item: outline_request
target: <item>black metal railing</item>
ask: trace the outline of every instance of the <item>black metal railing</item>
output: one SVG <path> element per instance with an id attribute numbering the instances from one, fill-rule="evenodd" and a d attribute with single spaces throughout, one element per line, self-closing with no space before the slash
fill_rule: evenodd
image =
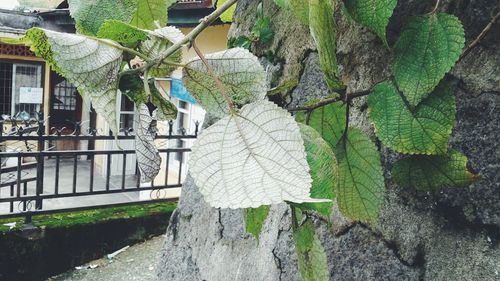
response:
<path id="1" fill-rule="evenodd" d="M 185 129 L 178 129 L 179 133 L 174 134 L 174 123 L 170 122 L 164 126 L 166 131 L 158 130 L 154 132 L 159 152 L 162 157 L 162 174 L 146 185 L 140 183 L 140 173 L 135 158 L 135 150 L 118 148 L 106 149 L 95 149 L 97 141 L 114 147 L 116 141 L 134 140 L 134 133 L 132 128 L 123 129 L 117 137 L 109 133 L 105 134 L 94 128 L 83 128 L 84 122 L 74 122 L 71 132 L 61 128 L 52 128 L 46 132 L 42 116 L 39 112 L 37 120 L 0 120 L 0 144 L 2 148 L 0 155 L 0 218 L 23 216 L 28 224 L 34 214 L 53 213 L 69 210 L 87 209 L 97 207 L 141 203 L 151 201 L 170 201 L 178 199 L 167 195 L 169 189 L 181 187 L 186 156 L 190 148 L 171 145 L 170 140 L 182 140 L 195 139 L 198 134 L 198 123 L 196 122 L 194 132 L 187 134 Z M 57 142 L 78 142 L 87 141 L 87 149 L 58 150 Z M 145 200 L 139 197 L 140 192 L 149 192 L 149 198 Z M 6 151 L 17 145 L 19 151 Z M 122 195 L 121 199 L 110 195 Z"/>

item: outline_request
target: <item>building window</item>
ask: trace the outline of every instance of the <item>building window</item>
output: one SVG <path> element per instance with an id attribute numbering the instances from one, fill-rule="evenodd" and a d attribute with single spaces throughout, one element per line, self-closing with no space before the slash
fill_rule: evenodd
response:
<path id="1" fill-rule="evenodd" d="M 130 129 L 134 127 L 134 123 L 135 107 L 134 102 L 130 101 L 130 99 L 124 95 L 122 93 L 120 104 L 121 102 L 120 123 L 120 128 L 118 129 Z"/>
<path id="2" fill-rule="evenodd" d="M 77 102 L 77 88 L 67 81 L 63 80 L 54 86 L 54 94 L 53 109 L 60 110 L 72 110 L 72 111 L 76 110 Z"/>
<path id="3" fill-rule="evenodd" d="M 8 63 L 0 62 L 0 114 L 5 114 L 10 115 L 11 113 L 12 88 L 12 71 L 13 67 L 12 63 Z"/>
<path id="4" fill-rule="evenodd" d="M 42 66 L 39 64 L 14 63 L 2 62 L 0 64 L 0 114 L 5 114 L 14 116 L 20 112 L 25 111 L 33 115 L 35 112 L 40 110 L 40 103 L 20 103 L 20 96 L 21 88 L 42 88 Z"/>

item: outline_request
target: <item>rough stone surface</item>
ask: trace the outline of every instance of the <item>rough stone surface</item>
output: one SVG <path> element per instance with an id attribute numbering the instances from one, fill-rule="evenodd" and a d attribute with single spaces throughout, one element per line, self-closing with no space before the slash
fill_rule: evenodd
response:
<path id="1" fill-rule="evenodd" d="M 373 228 L 348 221 L 334 208 L 332 226 L 315 220 L 318 235 L 327 253 L 331 280 L 500 280 L 500 177 L 499 173 L 500 153 L 498 133 L 500 129 L 498 106 L 500 102 L 500 36 L 500 24 L 496 23 L 488 35 L 471 53 L 458 63 L 446 78 L 452 84 L 457 100 L 457 119 L 449 146 L 468 156 L 470 168 L 481 174 L 481 179 L 467 188 L 450 188 L 433 194 L 398 188 L 392 183 L 390 172 L 393 163 L 401 156 L 376 141 L 372 126 L 366 116 L 366 98 L 356 99 L 350 113 L 350 125 L 361 129 L 373 137 L 380 149 L 386 179 L 387 193 L 379 225 Z M 184 188 L 179 206 L 171 220 L 160 265 L 159 280 L 300 280 L 297 270 L 297 260 L 290 231 L 290 214 L 286 205 L 273 206 L 263 229 L 259 243 L 244 231 L 244 224 L 241 210 L 224 211 L 208 208 L 196 188 L 189 179 Z M 265 14 L 271 17 L 272 27 L 276 35 L 273 42 L 267 46 L 254 46 L 251 51 L 264 58 L 271 87 L 290 79 L 299 79 L 300 83 L 290 94 L 289 107 L 299 105 L 309 99 L 328 95 L 315 51 L 308 30 L 297 22 L 286 12 L 278 10 L 271 1 L 264 1 Z M 337 54 L 342 77 L 349 93 L 369 89 L 376 83 L 390 76 L 390 52 L 372 32 L 354 23 L 348 23 L 337 10 L 336 19 L 339 32 Z M 496 0 L 442 0 L 439 9 L 456 15 L 463 21 L 468 44 L 477 36 L 499 8 Z M 400 0 L 388 28 L 389 45 L 394 43 L 402 27 L 412 15 L 423 14 L 432 9 L 434 1 Z M 249 33 L 255 21 L 255 10 L 259 1 L 240 0 L 230 36 Z"/>

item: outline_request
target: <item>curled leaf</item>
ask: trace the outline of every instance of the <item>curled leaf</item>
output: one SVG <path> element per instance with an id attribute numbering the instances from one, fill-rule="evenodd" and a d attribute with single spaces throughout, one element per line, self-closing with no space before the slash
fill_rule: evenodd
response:
<path id="1" fill-rule="evenodd" d="M 293 234 L 298 260 L 299 270 L 303 281 L 326 281 L 330 280 L 326 254 L 315 232 L 314 226 L 311 220 L 307 219 L 306 222 L 294 230 Z"/>
<path id="2" fill-rule="evenodd" d="M 304 144 L 311 175 L 313 180 L 311 190 L 311 197 L 316 198 L 335 199 L 334 191 L 337 180 L 337 164 L 334 152 L 330 146 L 321 136 L 317 131 L 307 125 L 299 124 L 301 134 L 304 141 Z M 316 212 L 328 220 L 330 217 L 333 202 L 327 202 L 325 203 L 305 203 L 297 204 L 296 206 L 301 209 Z"/>
<path id="3" fill-rule="evenodd" d="M 138 167 L 140 171 L 141 178 L 141 182 L 150 182 L 156 177 L 160 170 L 161 158 L 157 149 L 154 143 L 154 137 L 156 133 L 156 119 L 152 116 L 150 114 L 148 107 L 144 104 L 139 104 L 137 110 L 135 118 L 136 135 L 135 136 L 135 145 Z"/>

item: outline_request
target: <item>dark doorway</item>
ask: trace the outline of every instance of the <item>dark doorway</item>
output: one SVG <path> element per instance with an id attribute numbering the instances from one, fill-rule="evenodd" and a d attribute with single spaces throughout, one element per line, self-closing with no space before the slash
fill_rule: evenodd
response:
<path id="1" fill-rule="evenodd" d="M 75 123 L 81 121 L 82 107 L 82 99 L 75 86 L 53 71 L 51 78 L 50 118 L 49 121 L 50 133 L 55 133 L 53 128 L 62 129 L 61 134 L 72 134 L 75 130 Z M 77 149 L 78 145 L 78 141 L 62 141 L 55 144 L 57 150 Z"/>
<path id="2" fill-rule="evenodd" d="M 75 122 L 80 120 L 82 111 L 81 107 L 82 103 L 82 99 L 78 92 L 76 87 L 59 75 L 53 72 L 52 77 L 51 101 L 50 126 L 60 128 L 64 127 L 71 132 L 75 129 Z"/>

